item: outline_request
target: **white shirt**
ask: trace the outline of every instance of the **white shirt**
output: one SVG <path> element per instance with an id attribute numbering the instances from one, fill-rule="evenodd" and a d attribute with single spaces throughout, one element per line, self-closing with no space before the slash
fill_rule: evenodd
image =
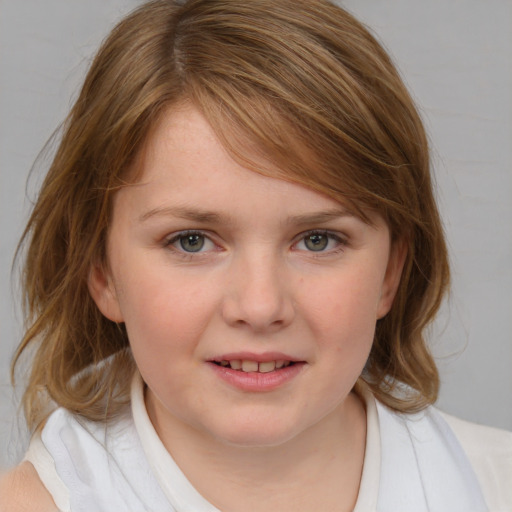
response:
<path id="1" fill-rule="evenodd" d="M 378 403 L 371 394 L 365 397 L 367 417 L 367 439 L 362 476 L 355 512 L 471 512 L 512 512 L 512 433 L 472 424 L 440 413 L 432 407 L 416 415 L 398 414 Z M 111 426 L 79 419 L 64 409 L 59 409 L 50 416 L 40 436 L 33 437 L 25 459 L 32 463 L 61 512 L 123 511 L 130 512 L 220 512 L 202 497 L 183 474 L 161 442 L 148 416 L 144 403 L 142 379 L 137 375 L 132 387 L 132 412 Z"/>

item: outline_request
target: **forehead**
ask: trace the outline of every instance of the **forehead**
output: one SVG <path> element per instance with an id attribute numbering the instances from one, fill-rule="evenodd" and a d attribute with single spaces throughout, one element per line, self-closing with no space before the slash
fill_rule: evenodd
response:
<path id="1" fill-rule="evenodd" d="M 257 175 L 275 179 L 260 180 L 260 189 L 281 186 L 284 195 L 305 189 L 317 192 L 361 216 L 357 208 L 349 207 L 349 201 L 344 201 L 343 195 L 326 193 L 327 187 L 320 185 L 321 179 L 316 180 L 316 169 L 319 160 L 312 154 L 307 155 L 303 147 L 302 155 L 296 155 L 296 161 L 282 161 L 267 152 L 253 140 L 236 127 L 223 120 L 214 128 L 201 112 L 190 102 L 184 101 L 167 109 L 160 117 L 149 133 L 145 143 L 131 171 L 131 182 L 139 185 L 157 180 L 165 180 L 173 183 L 175 187 L 182 186 L 201 176 L 201 184 L 211 188 L 212 194 L 219 178 L 218 173 L 213 172 L 214 168 L 229 167 L 233 173 L 244 173 L 244 180 L 254 179 L 258 177 L 247 173 L 251 170 Z M 296 172 L 294 166 L 299 160 L 308 171 L 308 176 L 303 172 Z M 285 183 L 297 185 L 302 187 L 286 187 Z"/>
<path id="2" fill-rule="evenodd" d="M 250 170 L 235 160 L 219 141 L 211 127 L 199 111 L 192 106 L 186 105 L 168 111 L 158 122 L 148 139 L 143 152 L 138 162 L 136 183 L 119 191 L 115 200 L 114 217 L 119 214 L 120 207 L 136 223 L 154 222 L 172 217 L 186 219 L 199 223 L 255 226 L 258 220 L 267 221 L 269 227 L 272 223 L 302 225 L 317 223 L 323 224 L 340 217 L 359 218 L 346 204 L 298 183 L 273 177 Z M 269 166 L 268 160 L 264 165 Z"/>
<path id="3" fill-rule="evenodd" d="M 225 207 L 235 203 L 240 194 L 242 188 L 251 194 L 245 194 L 246 198 L 252 197 L 255 202 L 263 201 L 272 195 L 280 197 L 283 202 L 295 203 L 298 197 L 307 198 L 309 204 L 331 203 L 331 207 L 341 208 L 339 202 L 319 194 L 299 184 L 269 176 L 265 173 L 253 172 L 235 160 L 220 142 L 210 125 L 199 111 L 189 103 L 167 111 L 159 120 L 150 134 L 139 159 L 135 171 L 137 177 L 133 187 L 139 191 L 140 197 L 146 197 L 148 201 L 165 203 L 171 195 L 174 200 L 178 199 L 184 204 L 197 200 L 205 204 L 216 204 L 220 198 L 226 200 Z M 260 161 L 262 169 L 268 170 L 273 165 L 256 155 L 250 155 L 252 163 Z M 280 170 L 274 168 L 276 174 L 283 174 Z"/>

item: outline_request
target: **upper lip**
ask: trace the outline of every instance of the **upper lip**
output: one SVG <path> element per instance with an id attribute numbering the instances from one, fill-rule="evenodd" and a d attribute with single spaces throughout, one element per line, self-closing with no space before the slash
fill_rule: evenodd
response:
<path id="1" fill-rule="evenodd" d="M 298 362 L 303 360 L 284 353 L 278 352 L 266 352 L 262 353 L 246 352 L 232 352 L 213 357 L 207 360 L 214 362 L 241 360 L 254 361 L 260 363 L 260 362 L 279 361 L 283 361 Z"/>

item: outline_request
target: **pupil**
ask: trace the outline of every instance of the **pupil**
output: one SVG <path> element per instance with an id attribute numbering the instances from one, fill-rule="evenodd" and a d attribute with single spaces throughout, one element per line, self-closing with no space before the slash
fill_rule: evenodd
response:
<path id="1" fill-rule="evenodd" d="M 328 242 L 328 238 L 324 235 L 320 234 L 314 234 L 308 236 L 305 240 L 305 244 L 309 250 L 314 251 L 320 251 L 324 250 L 327 246 Z"/>
<path id="2" fill-rule="evenodd" d="M 188 252 L 198 252 L 203 248 L 204 244 L 204 237 L 201 235 L 195 234 L 185 236 L 180 240 L 180 244 L 183 249 Z"/>

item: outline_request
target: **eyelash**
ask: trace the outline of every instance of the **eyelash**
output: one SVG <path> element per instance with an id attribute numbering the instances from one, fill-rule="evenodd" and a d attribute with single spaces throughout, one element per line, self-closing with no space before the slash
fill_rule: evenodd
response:
<path id="1" fill-rule="evenodd" d="M 211 239 L 208 235 L 201 231 L 189 230 L 191 231 L 183 231 L 173 235 L 171 238 L 165 240 L 164 246 L 172 250 L 179 255 L 185 258 L 197 257 L 204 253 L 200 250 L 196 252 L 192 251 L 188 251 L 173 246 L 178 242 L 187 238 L 187 237 L 191 237 L 196 236 L 204 238 L 205 242 L 207 240 L 213 244 L 216 245 Z"/>
<path id="2" fill-rule="evenodd" d="M 316 257 L 320 257 L 330 255 L 337 254 L 345 250 L 345 249 L 348 244 L 346 238 L 337 233 L 331 231 L 325 230 L 311 230 L 300 234 L 297 238 L 298 240 L 292 245 L 297 246 L 300 242 L 304 242 L 308 237 L 310 238 L 314 236 L 322 236 L 327 238 L 336 242 L 337 246 L 332 249 L 327 250 L 315 251 L 311 250 L 305 252 L 311 253 L 312 256 Z"/>
<path id="3" fill-rule="evenodd" d="M 301 242 L 305 242 L 306 239 L 316 236 L 327 237 L 328 239 L 336 242 L 337 246 L 333 249 L 316 251 L 312 250 L 304 250 L 313 256 L 318 257 L 335 254 L 344 251 L 347 245 L 347 240 L 338 234 L 327 230 L 311 230 L 298 235 L 292 247 L 296 247 Z M 191 231 L 183 231 L 175 234 L 170 238 L 165 240 L 164 246 L 172 250 L 179 255 L 185 258 L 199 257 L 205 252 L 210 251 L 201 251 L 202 246 L 198 252 L 191 251 L 187 251 L 182 248 L 174 247 L 174 244 L 189 237 L 197 236 L 204 238 L 204 240 L 216 245 L 215 243 L 208 235 L 201 231 L 189 230 Z"/>

